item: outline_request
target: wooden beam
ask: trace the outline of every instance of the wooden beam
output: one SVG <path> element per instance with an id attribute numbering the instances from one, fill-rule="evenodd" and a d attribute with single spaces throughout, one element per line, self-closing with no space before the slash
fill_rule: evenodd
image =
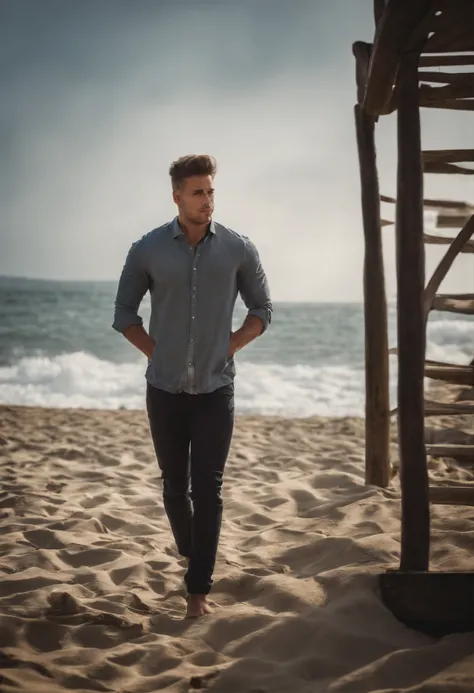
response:
<path id="1" fill-rule="evenodd" d="M 468 111 L 474 111 L 474 99 L 446 99 L 444 100 L 439 100 L 434 103 L 428 102 L 421 104 L 423 107 L 432 108 L 451 110 Z"/>
<path id="2" fill-rule="evenodd" d="M 463 66 L 474 65 L 474 55 L 449 55 L 444 54 L 440 55 L 420 55 L 419 67 L 430 67 L 453 66 Z"/>
<path id="3" fill-rule="evenodd" d="M 474 97 L 474 85 L 466 82 L 454 82 L 444 86 L 435 87 L 431 85 L 423 84 L 420 87 L 420 106 L 424 107 L 429 106 L 436 107 L 437 103 L 452 99 L 468 99 Z"/>
<path id="4" fill-rule="evenodd" d="M 474 403 L 466 402 L 452 402 L 448 403 L 428 400 L 425 403 L 425 416 L 463 415 L 474 414 Z"/>
<path id="5" fill-rule="evenodd" d="M 425 417 L 432 416 L 444 416 L 469 415 L 474 414 L 474 403 L 464 402 L 440 402 L 428 400 L 425 400 L 424 405 L 424 413 Z M 393 415 L 398 414 L 398 407 L 391 410 L 390 414 Z"/>
<path id="6" fill-rule="evenodd" d="M 461 505 L 470 506 L 474 505 L 474 486 L 430 486 L 429 490 L 430 502 L 434 504 L 451 505 Z"/>
<path id="7" fill-rule="evenodd" d="M 360 41 L 358 41 L 352 44 L 352 51 L 356 61 L 356 75 L 357 97 L 357 103 L 361 105 L 364 99 L 368 75 L 368 67 L 372 48 L 372 44 Z"/>
<path id="8" fill-rule="evenodd" d="M 387 2 L 387 0 L 374 0 L 374 17 L 375 25 L 376 27 L 379 23 L 383 15 L 386 8 Z"/>
<path id="9" fill-rule="evenodd" d="M 474 168 L 463 167 L 454 164 L 441 162 L 425 162 L 424 165 L 424 173 L 445 174 L 451 174 L 474 175 Z"/>
<path id="10" fill-rule="evenodd" d="M 465 1 L 458 4 L 452 0 L 449 4 L 445 4 L 442 12 L 439 16 L 435 17 L 431 31 L 434 32 L 428 39 L 423 47 L 423 53 L 453 52 L 452 53 L 468 51 L 474 51 L 474 3 Z"/>
<path id="11" fill-rule="evenodd" d="M 461 215 L 457 214 L 450 214 L 444 215 L 440 214 L 437 218 L 436 225 L 437 228 L 458 228 L 463 227 L 470 217 L 470 214 L 466 215 L 466 214 Z"/>
<path id="12" fill-rule="evenodd" d="M 398 415 L 401 489 L 402 493 L 402 515 L 401 570 L 427 570 L 429 563 L 430 527 L 427 462 L 424 441 L 424 366 L 426 341 L 423 302 L 425 267 L 423 235 L 423 174 L 421 150 L 420 115 L 418 99 L 418 54 L 410 53 L 403 56 L 400 65 L 399 105 L 397 114 L 398 152 L 396 224 L 397 310 L 398 366 Z"/>
<path id="13" fill-rule="evenodd" d="M 419 78 L 420 82 L 441 83 L 445 84 L 460 83 L 473 85 L 472 86 L 474 92 L 474 73 L 452 72 L 419 71 Z"/>
<path id="14" fill-rule="evenodd" d="M 474 233 L 474 214 L 466 223 L 448 249 L 435 270 L 425 289 L 424 296 L 424 309 L 425 325 L 428 318 L 429 311 L 431 310 L 436 293 L 443 280 L 448 272 L 461 249 Z"/>
<path id="15" fill-rule="evenodd" d="M 474 161 L 474 149 L 438 149 L 436 150 L 423 150 L 422 155 L 423 162 L 431 162 L 433 161 L 449 163 L 456 162 L 470 162 Z"/>
<path id="16" fill-rule="evenodd" d="M 469 632 L 474 630 L 474 572 L 405 572 L 391 570 L 379 576 L 379 584 L 382 601 L 397 619 L 408 627 L 419 631 L 436 638 L 459 632 Z M 454 693 L 454 687 L 450 687 L 450 681 L 446 680 L 446 685 L 429 689 Z"/>
<path id="17" fill-rule="evenodd" d="M 450 209 L 456 212 L 469 214 L 474 212 L 474 205 L 468 202 L 453 200 L 443 200 L 427 199 L 425 198 L 423 202 L 424 207 L 435 209 Z M 396 199 L 389 196 L 381 195 L 381 201 L 396 204 Z"/>
<path id="18" fill-rule="evenodd" d="M 432 445 L 425 445 L 427 454 L 433 457 L 443 457 L 467 461 L 474 461 L 474 445 L 431 444 Z M 472 496 L 474 502 L 474 484 L 471 488 Z"/>
<path id="19" fill-rule="evenodd" d="M 355 105 L 355 119 L 359 161 L 364 236 L 365 240 L 364 275 L 365 368 L 366 399 L 365 404 L 365 483 L 387 488 L 390 480 L 390 416 L 387 312 L 380 214 L 380 198 L 374 132 L 374 118 L 362 110 L 361 106 Z"/>
<path id="20" fill-rule="evenodd" d="M 432 0 L 412 0 L 408 2 L 399 2 L 399 0 L 388 0 L 386 7 L 378 23 L 374 40 L 374 46 L 369 64 L 367 86 L 363 106 L 366 111 L 374 116 L 389 113 L 393 110 L 392 100 L 402 53 L 416 28 L 428 14 L 433 12 Z"/>
<path id="21" fill-rule="evenodd" d="M 474 368 L 470 366 L 455 366 L 447 364 L 432 366 L 425 362 L 425 377 L 431 379 L 461 385 L 474 386 Z"/>
<path id="22" fill-rule="evenodd" d="M 424 240 L 425 244 L 442 245 L 451 245 L 456 239 L 452 237 L 446 237 L 436 236 L 428 234 L 424 234 Z M 474 253 L 474 241 L 468 240 L 462 247 L 460 250 L 461 253 Z"/>
<path id="23" fill-rule="evenodd" d="M 435 310 L 437 311 L 468 315 L 474 315 L 474 294 L 470 294 L 460 295 L 453 294 L 451 295 L 439 295 L 434 297 L 431 306 L 431 310 Z"/>

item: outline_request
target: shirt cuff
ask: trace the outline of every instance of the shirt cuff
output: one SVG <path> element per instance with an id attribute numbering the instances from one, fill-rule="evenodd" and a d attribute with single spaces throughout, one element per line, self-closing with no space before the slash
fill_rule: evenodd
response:
<path id="1" fill-rule="evenodd" d="M 261 334 L 265 332 L 270 322 L 270 318 L 268 309 L 263 308 L 253 308 L 248 311 L 247 316 L 252 315 L 257 317 L 262 321 L 263 327 Z"/>
<path id="2" fill-rule="evenodd" d="M 125 330 L 132 325 L 142 326 L 143 322 L 142 318 L 136 314 L 122 314 L 118 313 L 115 316 L 112 326 L 113 329 L 122 334 L 124 334 Z"/>

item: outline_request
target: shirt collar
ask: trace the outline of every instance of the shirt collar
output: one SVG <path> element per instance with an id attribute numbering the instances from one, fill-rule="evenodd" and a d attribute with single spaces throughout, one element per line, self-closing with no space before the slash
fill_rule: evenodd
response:
<path id="1" fill-rule="evenodd" d="M 174 239 L 175 238 L 183 234 L 178 222 L 178 217 L 176 216 L 171 223 L 171 231 Z M 215 235 L 216 233 L 216 229 L 215 222 L 211 221 L 209 229 L 210 232 Z"/>

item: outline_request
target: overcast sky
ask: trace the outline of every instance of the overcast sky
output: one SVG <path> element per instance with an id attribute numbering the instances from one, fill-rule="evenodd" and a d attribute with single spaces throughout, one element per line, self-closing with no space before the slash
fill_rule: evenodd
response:
<path id="1" fill-rule="evenodd" d="M 116 280 L 131 242 L 175 215 L 168 175 L 169 162 L 184 154 L 209 152 L 218 158 L 215 219 L 251 237 L 259 248 L 275 300 L 361 300 L 363 245 L 357 156 L 353 118 L 355 83 L 352 41 L 373 39 L 372 0 L 61 0 L 0 0 L 0 164 L 0 274 L 47 278 Z M 423 147 L 474 147 L 473 114 L 424 111 L 423 116 Z M 378 122 L 377 139 L 382 193 L 395 195 L 396 118 L 388 115 Z M 474 176 L 426 176 L 426 194 L 474 200 Z M 458 258 L 441 290 L 470 292 L 474 287 L 473 255 Z M 384 229 L 388 295 L 395 295 L 394 229 Z M 438 247 L 427 250 L 427 274 L 431 273 L 444 252 Z"/>

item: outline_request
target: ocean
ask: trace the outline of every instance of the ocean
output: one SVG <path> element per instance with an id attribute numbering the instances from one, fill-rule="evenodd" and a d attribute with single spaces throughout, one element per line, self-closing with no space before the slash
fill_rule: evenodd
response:
<path id="1" fill-rule="evenodd" d="M 112 328 L 116 282 L 67 282 L 1 278 L 0 283 L 0 403 L 33 405 L 42 407 L 144 408 L 146 359 Z M 236 413 L 277 415 L 291 417 L 364 415 L 364 340 L 363 307 L 360 303 L 276 303 L 271 326 L 266 333 L 236 355 Z M 470 362 L 474 355 L 474 321 L 471 317 L 432 312 L 428 327 L 427 358 L 461 364 Z M 389 306 L 389 337 L 391 346 L 396 346 L 396 317 L 394 306 Z M 390 356 L 391 401 L 396 404 L 396 357 Z M 244 305 L 238 300 L 234 315 L 234 328 L 239 326 L 245 315 Z M 140 312 L 147 326 L 150 312 L 149 298 L 145 296 Z"/>

